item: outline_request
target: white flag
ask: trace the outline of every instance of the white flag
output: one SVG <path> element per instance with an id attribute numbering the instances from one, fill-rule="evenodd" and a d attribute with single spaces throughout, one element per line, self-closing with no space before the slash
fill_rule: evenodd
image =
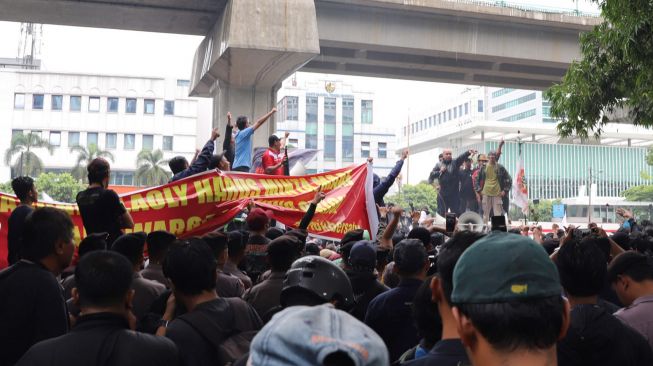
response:
<path id="1" fill-rule="evenodd" d="M 528 213 L 528 191 L 526 183 L 524 166 L 523 161 L 522 155 L 520 154 L 517 160 L 516 176 L 513 182 L 512 190 L 513 202 L 516 206 L 520 207 L 523 213 L 526 214 Z"/>

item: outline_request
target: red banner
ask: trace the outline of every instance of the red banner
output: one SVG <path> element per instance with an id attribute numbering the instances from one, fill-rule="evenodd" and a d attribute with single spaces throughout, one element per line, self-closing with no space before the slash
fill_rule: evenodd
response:
<path id="1" fill-rule="evenodd" d="M 159 230 L 169 231 L 181 238 L 204 234 L 227 224 L 253 200 L 254 205 L 271 212 L 273 218 L 289 227 L 297 227 L 319 186 L 327 196 L 319 205 L 308 229 L 311 234 L 325 238 L 339 239 L 348 231 L 361 228 L 369 231 L 373 237 L 378 223 L 372 193 L 372 172 L 365 163 L 325 173 L 295 177 L 275 176 L 233 172 L 210 171 L 168 184 L 129 193 L 121 196 L 124 205 L 130 212 L 135 223 L 134 231 L 149 232 Z M 0 193 L 0 269 L 7 266 L 7 222 L 11 212 L 19 203 L 15 196 Z M 37 207 L 55 207 L 67 211 L 74 221 L 76 243 L 85 236 L 81 217 L 76 204 L 50 204 L 38 202 Z"/>

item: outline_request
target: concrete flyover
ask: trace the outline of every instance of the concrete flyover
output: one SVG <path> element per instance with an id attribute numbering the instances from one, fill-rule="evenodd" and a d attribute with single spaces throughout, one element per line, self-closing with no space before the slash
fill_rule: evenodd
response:
<path id="1" fill-rule="evenodd" d="M 196 52 L 192 76 L 191 94 L 214 98 L 214 125 L 221 127 L 227 108 L 249 116 L 262 115 L 276 104 L 276 90 L 283 79 L 296 70 L 469 84 L 515 87 L 541 90 L 560 80 L 571 62 L 579 57 L 579 34 L 600 22 L 601 18 L 577 16 L 496 6 L 472 0 L 447 1 L 442 0 L 102 0 L 0 0 L 0 20 L 19 21 L 201 35 L 206 36 Z M 256 145 L 265 145 L 266 133 L 257 133 Z M 275 130 L 271 122 L 266 129 Z"/>

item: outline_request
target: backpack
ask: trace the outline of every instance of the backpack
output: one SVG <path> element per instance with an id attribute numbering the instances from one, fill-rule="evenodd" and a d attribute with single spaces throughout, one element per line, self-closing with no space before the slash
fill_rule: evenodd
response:
<path id="1" fill-rule="evenodd" d="M 222 298 L 227 301 L 228 306 L 227 310 L 229 313 L 226 319 L 232 319 L 223 330 L 225 337 L 215 337 L 211 328 L 207 328 L 202 315 L 192 312 L 183 315 L 178 318 L 186 323 L 198 333 L 207 342 L 213 346 L 218 360 L 218 365 L 222 365 L 229 366 L 249 352 L 251 342 L 259 330 L 243 330 L 239 329 L 238 319 L 248 318 L 250 316 L 249 305 L 240 298 Z"/>

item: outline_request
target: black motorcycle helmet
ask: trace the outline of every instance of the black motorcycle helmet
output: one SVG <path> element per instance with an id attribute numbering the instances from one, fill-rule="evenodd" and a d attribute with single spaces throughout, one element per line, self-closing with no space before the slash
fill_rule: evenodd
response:
<path id="1" fill-rule="evenodd" d="M 330 302 L 336 299 L 336 308 L 343 310 L 348 310 L 355 304 L 352 287 L 349 278 L 343 270 L 332 262 L 319 256 L 305 256 L 295 261 L 287 272 L 283 283 L 280 300 L 283 307 L 298 305 L 306 305 L 311 306 Z"/>

